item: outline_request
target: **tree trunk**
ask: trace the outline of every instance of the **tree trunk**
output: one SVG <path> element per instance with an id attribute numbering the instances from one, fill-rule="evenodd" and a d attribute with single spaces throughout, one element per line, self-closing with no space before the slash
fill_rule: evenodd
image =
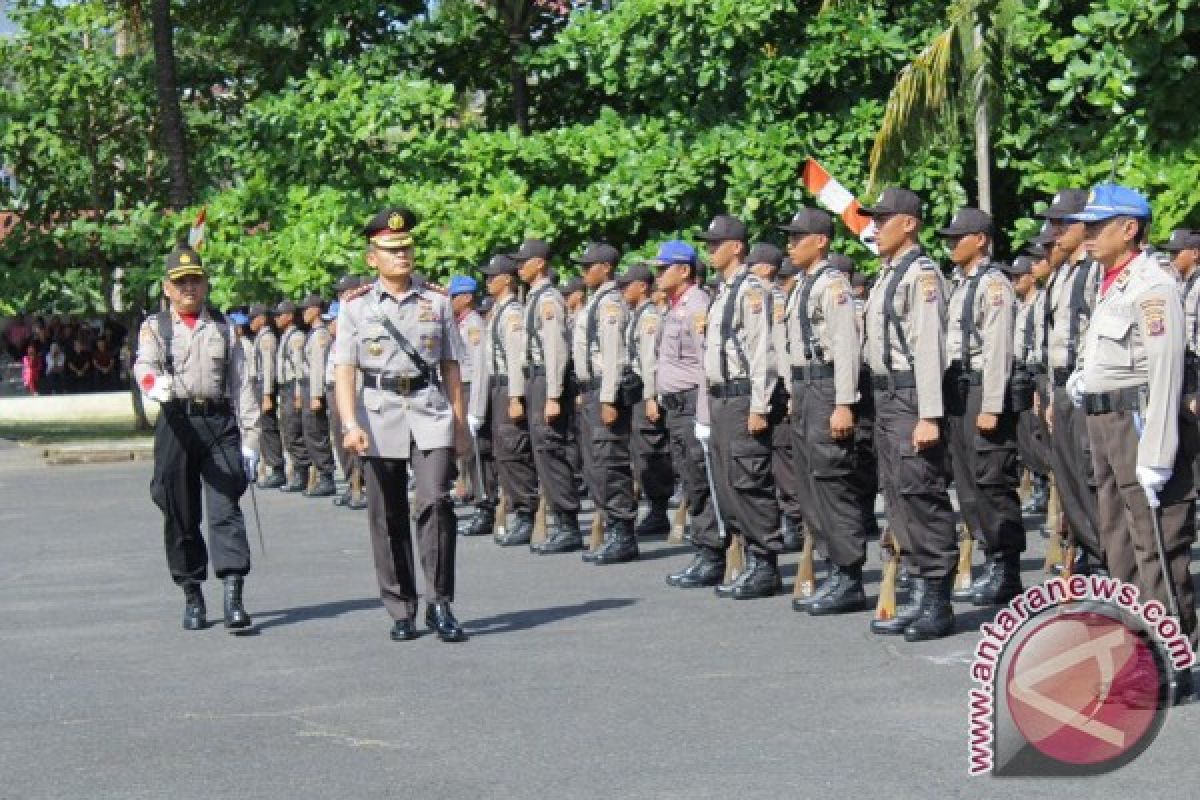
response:
<path id="1" fill-rule="evenodd" d="M 191 203 L 191 195 L 187 159 L 186 129 L 179 101 L 170 6 L 170 0 L 152 0 L 151 19 L 155 59 L 155 71 L 160 129 L 163 150 L 167 159 L 169 179 L 168 205 L 177 210 L 183 209 Z"/>
<path id="2" fill-rule="evenodd" d="M 982 82 L 977 81 L 975 88 L 975 152 L 978 200 L 978 208 L 990 214 L 992 209 L 990 163 L 990 127 L 987 100 L 982 89 Z M 974 31 L 974 41 L 976 53 L 983 47 L 982 27 L 977 25 Z"/>
<path id="3" fill-rule="evenodd" d="M 517 57 L 527 40 L 527 33 L 523 30 L 510 29 L 509 36 L 510 76 L 514 119 L 521 134 L 526 136 L 530 134 L 529 115 L 529 94 L 527 77 Z"/>

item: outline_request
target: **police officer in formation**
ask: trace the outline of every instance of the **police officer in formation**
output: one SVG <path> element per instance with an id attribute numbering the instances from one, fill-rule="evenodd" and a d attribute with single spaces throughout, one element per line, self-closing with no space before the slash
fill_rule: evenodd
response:
<path id="1" fill-rule="evenodd" d="M 250 307 L 248 314 L 250 318 L 250 330 L 254 335 L 253 346 L 256 363 L 257 382 L 255 386 L 259 399 L 261 410 L 260 439 L 265 473 L 258 485 L 263 488 L 281 488 L 286 485 L 285 461 L 276 405 L 276 388 L 278 340 L 272 319 L 273 314 L 266 306 L 259 304 Z"/>
<path id="2" fill-rule="evenodd" d="M 292 479 L 280 489 L 285 492 L 302 492 L 306 490 L 309 470 L 311 463 L 303 432 L 303 417 L 305 390 L 304 385 L 305 361 L 304 357 L 305 333 L 296 323 L 297 306 L 291 301 L 283 300 L 275 307 L 276 324 L 279 330 L 279 342 L 276 357 L 276 399 L 282 444 L 292 464 Z"/>
<path id="3" fill-rule="evenodd" d="M 317 482 L 302 493 L 306 497 L 330 497 L 337 493 L 334 480 L 335 463 L 332 447 L 325 387 L 326 364 L 333 340 L 324 316 L 324 300 L 319 295 L 310 294 L 302 302 L 303 320 L 308 330 L 303 347 L 303 372 L 298 380 L 303 388 L 302 430 L 308 459 L 317 471 Z"/>

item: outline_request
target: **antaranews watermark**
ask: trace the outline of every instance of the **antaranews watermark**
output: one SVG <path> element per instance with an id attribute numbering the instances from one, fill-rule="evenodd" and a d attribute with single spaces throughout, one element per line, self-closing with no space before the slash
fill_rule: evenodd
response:
<path id="1" fill-rule="evenodd" d="M 1135 759 L 1154 740 L 1174 699 L 1170 696 L 1173 671 L 1189 670 L 1197 658 L 1177 619 L 1158 601 L 1141 602 L 1138 588 L 1103 575 L 1074 575 L 1031 587 L 998 612 L 994 620 L 981 626 L 982 637 L 975 650 L 970 676 L 977 685 L 969 691 L 969 774 L 1006 776 L 1089 775 L 1112 771 Z"/>

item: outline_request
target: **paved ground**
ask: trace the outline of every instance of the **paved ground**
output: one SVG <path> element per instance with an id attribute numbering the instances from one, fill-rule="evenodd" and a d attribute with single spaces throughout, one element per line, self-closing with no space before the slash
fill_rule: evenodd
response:
<path id="1" fill-rule="evenodd" d="M 1156 743 L 1133 766 L 1087 783 L 966 778 L 966 659 L 977 637 L 968 631 L 936 643 L 909 645 L 867 634 L 868 615 L 820 621 L 792 613 L 787 598 L 740 603 L 666 588 L 661 576 L 685 561 L 683 549 L 652 541 L 637 565 L 596 569 L 571 556 L 539 558 L 480 540 L 460 540 L 458 614 L 474 636 L 468 644 L 446 645 L 429 636 L 405 645 L 387 640 L 388 620 L 376 599 L 363 515 L 275 492 L 259 494 L 268 548 L 248 583 L 248 606 L 262 626 L 257 637 L 234 638 L 217 627 L 198 634 L 179 630 L 180 595 L 167 578 L 159 541 L 160 521 L 146 494 L 148 463 L 48 468 L 29 449 L 0 450 L 0 798 L 480 798 L 596 798 L 959 797 L 1080 797 L 1100 790 L 1107 796 L 1158 797 L 1166 774 L 1178 771 L 1185 787 L 1200 779 L 1194 750 L 1200 705 L 1174 711 Z M 1041 541 L 1035 538 L 1027 566 L 1040 567 Z M 965 613 L 962 627 L 980 624 L 982 615 Z M 878 575 L 873 545 L 870 578 Z"/>

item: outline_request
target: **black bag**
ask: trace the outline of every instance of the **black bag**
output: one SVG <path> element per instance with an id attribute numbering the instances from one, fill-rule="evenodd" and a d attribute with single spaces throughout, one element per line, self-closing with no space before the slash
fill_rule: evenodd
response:
<path id="1" fill-rule="evenodd" d="M 1032 375 L 1025 364 L 1014 363 L 1008 386 L 1006 401 L 1007 410 L 1019 413 L 1033 408 L 1033 400 L 1035 389 L 1035 383 Z"/>
<path id="2" fill-rule="evenodd" d="M 617 387 L 616 400 L 618 405 L 631 407 L 643 399 L 644 385 L 641 377 L 631 367 L 624 367 Z"/>

